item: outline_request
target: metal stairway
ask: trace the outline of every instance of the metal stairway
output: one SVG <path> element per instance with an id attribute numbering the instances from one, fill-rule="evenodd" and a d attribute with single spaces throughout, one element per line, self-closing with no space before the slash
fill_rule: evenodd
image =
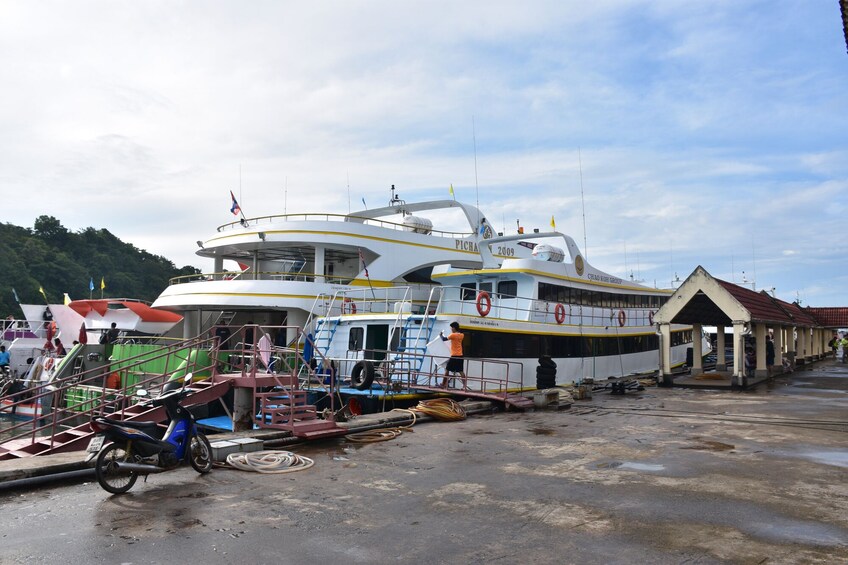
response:
<path id="1" fill-rule="evenodd" d="M 84 449 L 93 434 L 88 422 L 47 436 L 33 439 L 26 437 L 8 441 L 0 445 L 0 460 L 5 460 L 17 458 L 80 450 Z M 191 391 L 182 404 L 186 406 L 207 403 L 224 395 L 230 387 L 229 383 L 221 383 L 213 384 L 207 381 L 197 381 L 187 388 Z M 164 421 L 167 417 L 163 407 L 152 408 L 134 404 L 121 411 L 107 414 L 111 417 L 128 421 Z M 90 413 L 96 413 L 98 409 L 94 409 Z"/>

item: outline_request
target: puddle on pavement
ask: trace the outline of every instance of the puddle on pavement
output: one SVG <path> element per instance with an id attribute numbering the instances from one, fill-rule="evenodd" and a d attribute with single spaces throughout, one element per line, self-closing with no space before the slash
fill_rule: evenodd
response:
<path id="1" fill-rule="evenodd" d="M 827 546 L 842 545 L 844 538 L 841 529 L 830 524 L 823 524 L 781 519 L 778 519 L 772 522 L 764 523 L 752 523 L 747 527 L 760 536 L 779 542 L 800 543 L 809 543 Z"/>
<path id="2" fill-rule="evenodd" d="M 848 467 L 848 451 L 814 451 L 810 452 L 802 452 L 800 456 L 811 459 L 816 462 L 841 467 Z"/>
<path id="3" fill-rule="evenodd" d="M 660 471 L 665 470 L 665 466 L 661 464 L 652 464 L 632 462 L 623 462 L 619 468 L 632 470 L 639 471 Z"/>
<path id="4" fill-rule="evenodd" d="M 660 464 L 654 464 L 634 462 L 624 461 L 614 461 L 597 464 L 595 467 L 598 469 L 621 469 L 637 471 L 660 471 L 665 470 L 665 466 Z"/>

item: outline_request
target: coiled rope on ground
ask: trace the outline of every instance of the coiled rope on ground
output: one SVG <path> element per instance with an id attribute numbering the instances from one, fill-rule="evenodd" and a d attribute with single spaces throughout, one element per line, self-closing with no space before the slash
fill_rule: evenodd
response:
<path id="1" fill-rule="evenodd" d="M 442 421 L 458 421 L 466 419 L 466 410 L 462 405 L 450 398 L 438 398 L 436 399 L 420 401 L 412 410 L 426 414 L 435 419 Z"/>
<path id="2" fill-rule="evenodd" d="M 228 465 L 240 470 L 271 474 L 278 473 L 286 473 L 304 470 L 314 465 L 314 460 L 285 450 L 268 450 L 243 453 L 235 453 L 228 455 L 226 461 Z"/>

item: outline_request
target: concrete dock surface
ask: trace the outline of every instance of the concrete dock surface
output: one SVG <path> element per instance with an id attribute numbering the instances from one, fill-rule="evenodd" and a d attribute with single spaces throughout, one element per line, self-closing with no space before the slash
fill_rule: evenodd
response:
<path id="1" fill-rule="evenodd" d="M 422 422 L 392 441 L 359 445 L 338 439 L 288 448 L 315 461 L 313 468 L 273 476 L 221 468 L 201 477 L 188 467 L 140 480 L 127 495 L 110 496 L 90 477 L 36 487 L 0 490 L 0 563 L 409 563 L 845 563 L 848 557 L 848 366 L 828 359 L 745 392 L 652 388 L 619 396 L 602 393 L 574 403 L 570 410 L 477 414 L 462 422 Z"/>

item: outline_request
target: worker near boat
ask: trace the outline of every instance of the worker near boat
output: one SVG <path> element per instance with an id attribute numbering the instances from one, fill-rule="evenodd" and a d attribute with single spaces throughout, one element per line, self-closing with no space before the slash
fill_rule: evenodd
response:
<path id="1" fill-rule="evenodd" d="M 450 341 L 450 358 L 447 363 L 445 369 L 445 376 L 441 386 L 447 388 L 449 378 L 451 373 L 458 373 L 462 381 L 464 390 L 467 390 L 467 379 L 464 370 L 464 365 L 462 341 L 464 337 L 463 333 L 459 331 L 459 323 L 455 321 L 450 324 L 451 334 L 446 337 L 442 331 L 439 335 L 442 341 Z"/>

